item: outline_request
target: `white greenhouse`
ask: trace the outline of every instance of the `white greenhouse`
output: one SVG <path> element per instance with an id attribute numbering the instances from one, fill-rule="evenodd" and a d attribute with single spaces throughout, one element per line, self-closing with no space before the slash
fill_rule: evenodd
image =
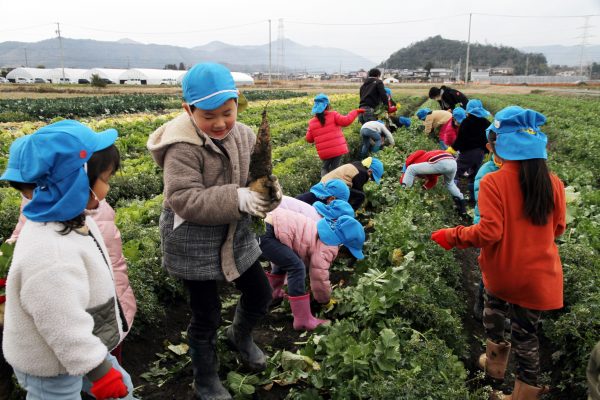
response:
<path id="1" fill-rule="evenodd" d="M 40 80 L 41 78 L 45 82 L 50 82 L 53 69 L 30 68 L 24 67 L 20 67 L 14 69 L 7 74 L 6 77 L 10 82 L 19 83 L 35 83 L 36 79 Z"/>
<path id="2" fill-rule="evenodd" d="M 123 84 L 144 85 L 177 85 L 181 80 L 187 71 L 158 69 L 146 69 L 135 68 L 124 71 L 119 77 L 119 83 Z"/>
<path id="3" fill-rule="evenodd" d="M 240 86 L 249 85 L 253 85 L 254 83 L 254 79 L 249 75 L 245 73 L 237 72 L 232 72 L 232 75 L 236 84 L 236 85 Z"/>
<path id="4" fill-rule="evenodd" d="M 82 83 L 89 83 L 87 76 L 87 69 L 64 68 L 64 78 L 63 75 L 63 68 L 55 68 L 51 70 L 50 79 L 52 83 L 69 83 L 73 84 Z"/>
<path id="5" fill-rule="evenodd" d="M 91 80 L 91 76 L 95 74 L 99 76 L 102 79 L 112 83 L 118 84 L 120 75 L 127 71 L 126 69 L 114 69 L 98 68 L 94 68 L 87 71 L 88 76 L 87 80 Z"/>

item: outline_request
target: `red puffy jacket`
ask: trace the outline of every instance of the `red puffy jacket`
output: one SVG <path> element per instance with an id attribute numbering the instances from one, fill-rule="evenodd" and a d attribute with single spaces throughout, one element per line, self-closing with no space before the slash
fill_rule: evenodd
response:
<path id="1" fill-rule="evenodd" d="M 325 124 L 321 125 L 320 121 L 315 116 L 310 120 L 306 136 L 307 142 L 312 143 L 314 142 L 320 159 L 325 160 L 340 156 L 349 152 L 347 143 L 341 128 L 350 125 L 356 118 L 358 114 L 356 110 L 352 110 L 349 114 L 345 116 L 333 111 L 325 111 Z"/>
<path id="2" fill-rule="evenodd" d="M 426 163 L 424 162 L 434 163 L 440 160 L 445 159 L 454 159 L 454 157 L 449 153 L 443 150 L 434 150 L 426 152 L 425 150 L 417 150 L 409 155 L 406 160 L 405 164 L 406 168 L 413 164 Z M 439 175 L 432 174 L 430 175 L 426 175 L 423 177 L 427 180 L 423 186 L 428 190 L 434 187 L 437 183 Z M 400 182 L 404 181 L 403 180 L 404 174 L 401 175 Z"/>

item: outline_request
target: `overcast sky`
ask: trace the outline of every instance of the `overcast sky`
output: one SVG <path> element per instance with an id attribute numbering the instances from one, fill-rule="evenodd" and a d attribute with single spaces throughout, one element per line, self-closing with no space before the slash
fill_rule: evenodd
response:
<path id="1" fill-rule="evenodd" d="M 467 40 L 469 13 L 473 13 L 471 36 L 472 42 L 499 44 L 518 47 L 540 45 L 580 45 L 584 32 L 585 18 L 543 18 L 538 16 L 559 16 L 600 15 L 600 0 L 445 0 L 384 1 L 380 0 L 355 1 L 272 0 L 170 1 L 149 1 L 103 0 L 99 1 L 29 0 L 23 4 L 13 1 L 0 0 L 1 19 L 0 28 L 0 42 L 9 41 L 33 42 L 55 37 L 56 22 L 60 22 L 63 37 L 102 40 L 114 40 L 128 38 L 141 42 L 193 47 L 217 40 L 236 45 L 254 45 L 268 43 L 268 19 L 272 20 L 272 40 L 278 39 L 279 21 L 283 20 L 283 36 L 301 44 L 347 49 L 377 62 L 384 60 L 393 52 L 413 42 L 435 35 L 441 35 L 447 39 Z M 587 44 L 600 44 L 600 16 L 588 17 Z"/>

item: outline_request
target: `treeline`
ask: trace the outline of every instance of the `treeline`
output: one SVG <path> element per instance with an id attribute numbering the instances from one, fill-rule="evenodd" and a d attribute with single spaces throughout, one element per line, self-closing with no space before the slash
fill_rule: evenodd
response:
<path id="1" fill-rule="evenodd" d="M 437 68 L 456 68 L 457 64 L 461 61 L 461 71 L 464 71 L 466 58 L 467 42 L 445 39 L 438 35 L 415 43 L 392 54 L 388 59 L 382 63 L 381 67 L 393 69 L 401 69 L 406 68 L 411 69 L 432 67 Z M 525 53 L 515 48 L 503 46 L 485 45 L 472 43 L 470 49 L 470 67 L 514 67 L 514 74 L 545 74 L 548 70 L 547 60 L 542 53 Z"/>

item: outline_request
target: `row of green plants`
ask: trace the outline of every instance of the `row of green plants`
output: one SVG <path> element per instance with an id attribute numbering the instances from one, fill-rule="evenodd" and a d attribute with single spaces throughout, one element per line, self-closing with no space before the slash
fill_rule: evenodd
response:
<path id="1" fill-rule="evenodd" d="M 542 130 L 549 136 L 549 168 L 560 177 L 567 187 L 567 229 L 564 235 L 558 240 L 564 275 L 564 308 L 551 313 L 543 323 L 543 332 L 552 347 L 553 383 L 571 398 L 585 398 L 587 388 L 585 370 L 591 349 L 600 338 L 600 184 L 597 172 L 600 161 L 600 119 L 597 98 L 587 98 L 526 95 L 528 96 L 486 96 L 482 99 L 490 110 L 495 112 L 508 105 L 515 104 L 534 109 L 546 115 L 548 119 Z"/>

